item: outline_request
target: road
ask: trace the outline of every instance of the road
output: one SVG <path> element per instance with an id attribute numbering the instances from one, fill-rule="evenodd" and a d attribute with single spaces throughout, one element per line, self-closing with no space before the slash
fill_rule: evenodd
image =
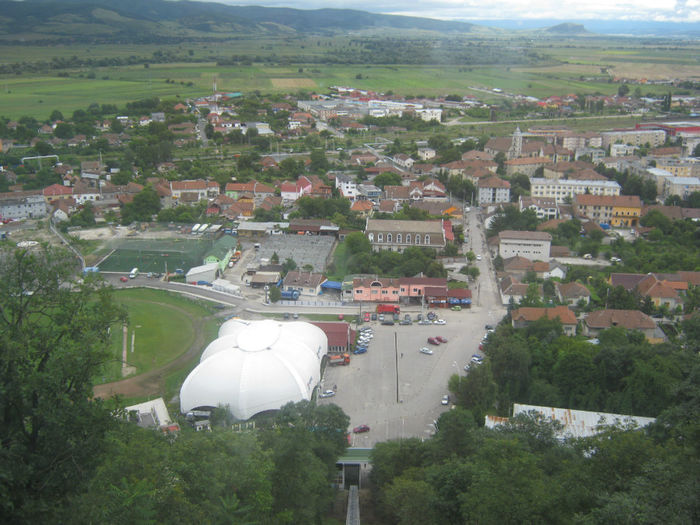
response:
<path id="1" fill-rule="evenodd" d="M 442 124 L 446 126 L 454 126 L 491 125 L 495 125 L 507 123 L 534 123 L 541 122 L 552 123 L 552 120 L 571 121 L 582 120 L 605 119 L 628 119 L 633 117 L 636 115 L 629 114 L 625 115 L 607 115 L 589 116 L 567 117 L 554 119 L 550 118 L 526 119 L 516 119 L 492 121 L 461 121 L 461 118 L 453 119 Z"/>
<path id="2" fill-rule="evenodd" d="M 502 319 L 506 312 L 498 297 L 495 277 L 488 252 L 484 249 L 482 260 L 476 262 L 481 272 L 472 308 L 457 312 L 449 310 L 435 310 L 448 324 L 441 326 L 435 325 L 385 326 L 373 321 L 374 337 L 366 354 L 352 356 L 350 365 L 330 367 L 325 372 L 322 389 L 328 389 L 337 386 L 337 393 L 333 398 L 323 399 L 319 403 L 336 403 L 351 417 L 351 427 L 363 424 L 370 425 L 370 432 L 352 435 L 352 446 L 371 447 L 377 442 L 408 437 L 426 438 L 434 433 L 434 421 L 449 407 L 441 405 L 441 397 L 448 393 L 447 386 L 450 375 L 467 373 L 462 369 L 474 353 L 478 353 L 478 346 L 488 324 L 495 325 Z M 476 247 L 486 245 L 483 229 L 478 226 L 478 210 L 473 210 L 467 214 L 465 221 L 472 233 L 472 241 Z M 437 346 L 427 345 L 427 337 L 442 335 L 448 339 L 448 343 Z M 434 352 L 432 356 L 419 353 L 420 346 L 430 346 Z"/>

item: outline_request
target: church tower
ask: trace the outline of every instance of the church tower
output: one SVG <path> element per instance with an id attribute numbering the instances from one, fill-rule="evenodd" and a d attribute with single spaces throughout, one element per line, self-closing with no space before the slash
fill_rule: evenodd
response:
<path id="1" fill-rule="evenodd" d="M 513 159 L 521 157 L 522 152 L 522 134 L 519 126 L 516 126 L 516 129 L 513 134 L 512 138 L 512 142 L 508 154 L 509 159 Z"/>

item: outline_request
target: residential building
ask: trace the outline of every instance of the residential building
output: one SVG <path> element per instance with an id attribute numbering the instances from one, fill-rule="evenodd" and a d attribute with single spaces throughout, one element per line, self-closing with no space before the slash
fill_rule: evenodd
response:
<path id="1" fill-rule="evenodd" d="M 395 155 L 392 159 L 396 165 L 402 168 L 410 170 L 415 162 L 411 157 L 402 153 Z"/>
<path id="2" fill-rule="evenodd" d="M 554 198 L 557 204 L 563 203 L 568 199 L 573 199 L 574 195 L 588 193 L 594 195 L 620 195 L 621 186 L 614 181 L 566 180 L 551 180 L 543 178 L 531 178 L 531 195 L 534 197 L 547 197 Z"/>
<path id="3" fill-rule="evenodd" d="M 559 209 L 555 199 L 550 197 L 536 197 L 520 196 L 518 201 L 519 207 L 519 212 L 528 209 L 535 211 L 538 219 L 551 220 L 559 217 Z"/>
<path id="4" fill-rule="evenodd" d="M 398 279 L 390 278 L 357 278 L 353 280 L 353 300 L 356 302 L 366 301 L 373 302 L 389 302 L 398 303 L 400 300 L 400 285 Z"/>
<path id="5" fill-rule="evenodd" d="M 648 144 L 652 147 L 656 147 L 664 144 L 666 137 L 666 132 L 662 130 L 644 130 L 639 129 L 635 130 L 625 130 L 607 131 L 601 133 L 602 143 L 602 147 L 606 148 L 611 145 L 616 143 L 627 144 L 638 146 L 644 146 Z"/>
<path id="6" fill-rule="evenodd" d="M 5 218 L 19 219 L 38 218 L 45 217 L 49 212 L 45 198 L 39 190 L 33 191 L 14 192 L 0 193 L 0 217 Z"/>
<path id="7" fill-rule="evenodd" d="M 663 195 L 666 197 L 674 195 L 679 197 L 684 200 L 687 200 L 691 193 L 698 192 L 700 191 L 700 178 L 694 177 L 670 177 L 665 180 Z"/>
<path id="8" fill-rule="evenodd" d="M 73 189 L 59 184 L 53 184 L 43 189 L 42 192 L 44 198 L 47 204 L 51 204 L 58 200 L 67 199 L 72 199 Z"/>
<path id="9" fill-rule="evenodd" d="M 430 160 L 436 157 L 437 154 L 435 150 L 431 148 L 418 148 L 418 156 L 421 160 L 426 161 Z"/>
<path id="10" fill-rule="evenodd" d="M 379 202 L 381 198 L 382 194 L 382 190 L 378 187 L 372 184 L 357 184 L 357 194 L 356 198 L 363 200 L 367 200 L 375 202 Z"/>
<path id="11" fill-rule="evenodd" d="M 499 247 L 499 255 L 504 259 L 515 256 L 521 256 L 533 260 L 543 260 L 548 259 L 550 255 L 551 235 L 545 232 L 519 231 L 507 230 L 499 233 L 498 237 Z"/>
<path id="12" fill-rule="evenodd" d="M 339 191 L 343 197 L 347 198 L 352 201 L 356 199 L 358 195 L 358 186 L 353 176 L 349 174 L 339 172 L 335 174 L 335 186 Z"/>
<path id="13" fill-rule="evenodd" d="M 547 157 L 525 157 L 523 158 L 515 158 L 505 161 L 506 175 L 508 176 L 512 176 L 516 174 L 523 174 L 529 177 L 534 176 L 538 169 L 543 167 L 551 162 Z"/>
<path id="14" fill-rule="evenodd" d="M 419 246 L 432 248 L 440 250 L 446 246 L 446 237 L 443 220 L 435 221 L 416 221 L 368 219 L 366 224 L 365 233 L 374 251 L 387 249 L 400 252 L 410 246 Z"/>
<path id="15" fill-rule="evenodd" d="M 308 272 L 297 270 L 293 270 L 288 272 L 283 281 L 282 289 L 286 291 L 298 290 L 301 295 L 314 297 L 318 296 L 321 291 L 321 284 L 327 280 L 321 273 Z"/>
<path id="16" fill-rule="evenodd" d="M 372 214 L 374 205 L 371 201 L 367 200 L 358 200 L 353 202 L 350 208 L 351 211 L 358 213 L 361 218 L 366 218 Z"/>
<path id="17" fill-rule="evenodd" d="M 600 224 L 608 224 L 614 227 L 624 227 L 628 228 L 637 226 L 641 215 L 641 201 L 639 197 L 635 195 L 624 195 L 612 196 L 583 194 L 579 194 L 574 196 L 573 200 L 574 212 L 577 218 L 588 218 Z"/>
<path id="18" fill-rule="evenodd" d="M 482 179 L 478 182 L 478 201 L 479 205 L 486 205 L 510 202 L 510 183 L 495 176 Z"/>
<path id="19" fill-rule="evenodd" d="M 502 279 L 499 284 L 499 292 L 501 297 L 502 305 L 507 306 L 513 304 L 518 304 L 527 294 L 530 286 L 526 283 L 522 283 L 515 277 L 509 276 Z M 541 285 L 537 285 L 538 297 L 542 297 L 543 293 L 543 289 Z"/>
<path id="20" fill-rule="evenodd" d="M 219 185 L 214 181 L 206 181 L 201 179 L 199 180 L 170 181 L 170 189 L 172 198 L 181 202 L 196 202 L 216 197 L 219 193 Z"/>
<path id="21" fill-rule="evenodd" d="M 664 340 L 663 332 L 657 327 L 652 318 L 640 311 L 636 310 L 628 310 L 607 309 L 590 312 L 583 321 L 583 334 L 590 337 L 597 337 L 601 331 L 613 327 L 620 327 L 630 330 L 634 330 L 642 332 L 648 341 L 653 343 L 660 342 Z"/>
<path id="22" fill-rule="evenodd" d="M 569 305 L 577 305 L 582 301 L 585 305 L 589 304 L 591 295 L 589 290 L 583 285 L 577 282 L 563 283 L 556 282 L 555 285 L 555 289 L 556 295 L 559 301 Z"/>
<path id="23" fill-rule="evenodd" d="M 524 328 L 537 321 L 544 318 L 551 320 L 557 319 L 561 322 L 565 336 L 576 336 L 577 320 L 575 314 L 566 306 L 556 306 L 552 308 L 528 307 L 521 307 L 516 309 L 511 312 L 512 325 L 514 329 Z"/>

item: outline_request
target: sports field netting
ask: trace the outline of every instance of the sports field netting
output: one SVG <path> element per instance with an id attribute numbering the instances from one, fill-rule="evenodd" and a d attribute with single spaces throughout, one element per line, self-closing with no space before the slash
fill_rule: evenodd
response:
<path id="1" fill-rule="evenodd" d="M 212 247 L 213 241 L 209 240 L 191 240 L 185 239 L 151 240 L 124 239 L 112 241 L 108 247 L 103 251 L 102 256 L 109 255 L 98 264 L 101 271 L 129 272 L 132 268 L 137 267 L 140 272 L 154 272 L 163 273 L 181 269 L 186 272 L 192 267 L 202 265 L 204 257 Z"/>

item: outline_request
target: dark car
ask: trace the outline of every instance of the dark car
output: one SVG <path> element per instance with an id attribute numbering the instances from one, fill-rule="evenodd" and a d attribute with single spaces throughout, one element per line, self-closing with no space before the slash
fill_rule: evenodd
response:
<path id="1" fill-rule="evenodd" d="M 493 328 L 493 326 L 489 324 L 486 324 L 485 327 L 486 330 L 492 330 Z"/>
<path id="2" fill-rule="evenodd" d="M 412 324 L 410 320 L 404 319 L 400 321 L 399 324 L 404 326 L 406 325 L 410 325 Z"/>
<path id="3" fill-rule="evenodd" d="M 370 427 L 368 425 L 364 424 L 358 426 L 353 429 L 353 433 L 363 433 L 368 432 L 370 431 Z"/>
<path id="4" fill-rule="evenodd" d="M 427 340 L 428 343 L 434 345 L 440 345 L 440 341 L 437 338 L 433 337 L 429 337 Z"/>
<path id="5" fill-rule="evenodd" d="M 392 319 L 386 319 L 381 322 L 382 326 L 383 325 L 393 326 L 394 324 L 394 320 Z"/>
<path id="6" fill-rule="evenodd" d="M 362 354 L 367 352 L 367 348 L 363 346 L 357 346 L 355 350 L 354 349 L 353 354 Z"/>
<path id="7" fill-rule="evenodd" d="M 435 339 L 439 341 L 441 343 L 447 343 L 448 341 L 445 337 L 441 336 L 436 336 Z"/>
<path id="8" fill-rule="evenodd" d="M 371 319 L 372 321 L 376 321 L 377 319 L 377 315 L 376 313 L 372 313 L 371 315 Z"/>

